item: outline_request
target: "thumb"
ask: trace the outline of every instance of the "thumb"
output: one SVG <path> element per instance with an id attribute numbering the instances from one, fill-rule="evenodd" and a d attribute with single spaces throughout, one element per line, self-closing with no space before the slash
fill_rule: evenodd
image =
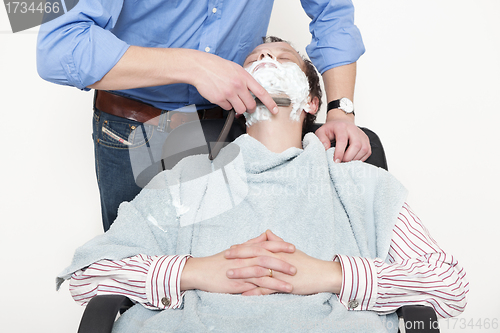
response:
<path id="1" fill-rule="evenodd" d="M 283 239 L 275 235 L 272 231 L 268 229 L 269 230 L 266 230 L 267 239 L 270 241 L 284 241 Z"/>
<path id="2" fill-rule="evenodd" d="M 254 244 L 266 241 L 267 239 L 268 241 L 266 232 L 265 232 L 260 235 L 259 236 L 249 240 L 241 244 Z M 230 248 L 237 246 L 238 245 L 234 245 Z"/>

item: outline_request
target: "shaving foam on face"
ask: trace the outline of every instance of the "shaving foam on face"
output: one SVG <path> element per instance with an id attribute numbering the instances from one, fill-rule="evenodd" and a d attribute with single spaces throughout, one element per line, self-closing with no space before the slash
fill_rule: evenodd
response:
<path id="1" fill-rule="evenodd" d="M 255 62 L 251 66 L 246 69 L 255 79 L 270 95 L 277 96 L 287 95 L 291 99 L 292 110 L 290 114 L 290 119 L 296 121 L 300 121 L 300 115 L 302 110 L 310 112 L 309 99 L 309 86 L 307 77 L 299 66 L 295 63 L 291 62 L 281 63 L 273 59 L 267 57 L 263 59 Z M 264 106 L 257 106 L 255 113 L 244 113 L 246 120 L 246 125 L 249 126 L 257 122 L 271 119 L 271 112 Z"/>

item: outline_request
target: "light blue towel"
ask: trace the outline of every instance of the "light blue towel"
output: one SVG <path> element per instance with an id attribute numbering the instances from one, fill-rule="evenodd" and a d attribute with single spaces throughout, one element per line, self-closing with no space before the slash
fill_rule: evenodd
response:
<path id="1" fill-rule="evenodd" d="M 314 134 L 307 134 L 304 140 L 304 149 L 291 148 L 280 154 L 272 153 L 258 141 L 245 134 L 221 151 L 215 163 L 211 164 L 206 155 L 192 156 L 181 161 L 172 171 L 159 174 L 132 202 L 121 204 L 118 218 L 107 233 L 95 238 L 77 250 L 72 265 L 58 276 L 58 286 L 75 271 L 101 259 L 117 260 L 139 254 L 153 255 L 190 253 L 194 256 L 209 256 L 254 237 L 269 229 L 304 252 L 319 259 L 330 260 L 337 254 L 387 259 L 393 228 L 407 193 L 400 183 L 384 170 L 359 162 L 333 164 L 333 149 L 326 151 Z M 305 296 L 282 294 L 246 297 L 238 295 L 218 294 L 195 291 L 187 291 L 182 309 L 158 311 L 150 311 L 138 304 L 128 311 L 116 322 L 114 332 L 304 332 L 397 332 L 397 319 L 395 315 L 381 316 L 369 311 L 348 311 L 338 300 L 336 295 L 328 293 Z"/>

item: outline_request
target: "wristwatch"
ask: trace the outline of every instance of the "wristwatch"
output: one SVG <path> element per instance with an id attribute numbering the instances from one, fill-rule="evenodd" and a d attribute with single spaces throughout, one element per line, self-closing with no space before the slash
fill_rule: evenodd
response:
<path id="1" fill-rule="evenodd" d="M 344 97 L 344 98 L 339 99 L 329 102 L 327 108 L 327 112 L 333 109 L 337 109 L 337 108 L 342 110 L 347 114 L 351 114 L 351 112 L 354 116 L 354 111 L 353 102 L 349 99 Z"/>

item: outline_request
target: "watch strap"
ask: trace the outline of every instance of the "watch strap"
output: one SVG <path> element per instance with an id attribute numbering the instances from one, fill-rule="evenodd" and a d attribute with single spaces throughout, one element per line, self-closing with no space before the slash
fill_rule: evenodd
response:
<path id="1" fill-rule="evenodd" d="M 337 109 L 340 108 L 340 100 L 342 99 L 337 99 L 332 101 L 327 104 L 327 112 L 333 109 Z M 349 113 L 346 112 L 346 114 L 351 114 L 355 115 L 355 112 L 353 111 Z M 344 109 L 343 111 L 345 112 Z"/>
<path id="2" fill-rule="evenodd" d="M 327 111 L 329 111 L 333 109 L 335 109 L 340 107 L 340 99 L 336 99 L 338 100 L 334 100 L 328 103 L 327 107 Z"/>

